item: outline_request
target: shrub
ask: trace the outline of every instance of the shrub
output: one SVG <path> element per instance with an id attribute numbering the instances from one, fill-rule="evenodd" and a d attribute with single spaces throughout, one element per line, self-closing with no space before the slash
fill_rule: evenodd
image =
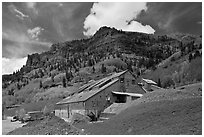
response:
<path id="1" fill-rule="evenodd" d="M 203 58 L 199 57 L 195 59 L 192 59 L 187 72 L 188 72 L 188 75 L 186 76 L 188 81 L 195 81 L 193 80 L 198 81 L 202 81 L 202 59 Z"/>
<path id="2" fill-rule="evenodd" d="M 157 84 L 158 87 L 161 87 L 161 81 L 159 77 Z"/>
<path id="3" fill-rule="evenodd" d="M 43 114 L 46 115 L 50 115 L 54 110 L 54 105 L 52 104 L 48 104 L 44 106 L 46 107 L 43 108 Z"/>
<path id="4" fill-rule="evenodd" d="M 172 75 L 172 78 L 175 84 L 176 85 L 180 83 L 180 79 L 179 74 L 176 70 Z"/>
<path id="5" fill-rule="evenodd" d="M 173 57 L 169 60 L 172 62 L 175 61 L 175 57 Z"/>
<path id="6" fill-rule="evenodd" d="M 23 108 L 21 109 L 16 111 L 16 116 L 21 120 L 26 117 L 26 112 Z"/>
<path id="7" fill-rule="evenodd" d="M 164 78 L 162 84 L 163 89 L 164 88 L 170 87 L 175 84 L 174 83 L 174 82 L 170 76 L 168 76 Z"/>

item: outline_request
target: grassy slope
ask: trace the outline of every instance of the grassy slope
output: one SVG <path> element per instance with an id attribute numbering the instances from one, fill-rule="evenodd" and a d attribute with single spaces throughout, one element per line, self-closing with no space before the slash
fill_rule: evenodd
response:
<path id="1" fill-rule="evenodd" d="M 22 108 L 25 109 L 26 112 L 33 111 L 40 111 L 44 108 L 46 104 L 50 104 L 48 105 L 53 104 L 53 105 L 62 99 L 56 98 L 54 99 L 41 101 L 33 103 L 24 104 L 18 108 L 8 109 L 10 110 L 5 110 L 5 115 L 8 116 L 14 116 L 16 111 L 22 109 Z"/>
<path id="2" fill-rule="evenodd" d="M 166 64 L 167 67 L 158 67 L 155 71 L 151 71 L 145 74 L 143 77 L 146 78 L 154 80 L 156 82 L 158 82 L 159 77 L 162 83 L 164 81 L 166 77 L 168 77 L 172 78 L 173 73 L 175 73 L 175 71 L 180 72 L 183 64 L 184 64 L 185 60 L 188 60 L 188 56 L 185 56 L 175 61 L 171 61 Z M 184 78 L 186 83 L 195 83 L 197 81 L 202 81 L 202 58 L 200 57 L 195 58 L 197 59 L 193 59 L 190 63 L 186 63 L 188 64 L 188 68 L 185 68 L 188 75 Z"/>
<path id="3" fill-rule="evenodd" d="M 195 84 L 193 88 L 189 86 L 182 91 L 173 90 L 161 91 L 156 91 L 146 95 L 132 103 L 132 106 L 126 109 L 126 110 L 110 119 L 102 123 L 98 123 L 78 126 L 85 129 L 86 134 L 146 134 L 144 135 L 151 134 L 194 134 L 202 134 L 202 101 L 201 92 L 196 89 L 201 86 L 201 82 L 195 86 Z"/>

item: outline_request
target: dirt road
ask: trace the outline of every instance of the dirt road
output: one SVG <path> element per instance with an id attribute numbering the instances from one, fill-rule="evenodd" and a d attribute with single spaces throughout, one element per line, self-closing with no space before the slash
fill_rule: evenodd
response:
<path id="1" fill-rule="evenodd" d="M 17 122 L 13 122 L 9 121 L 13 118 L 10 117 L 6 117 L 8 118 L 6 120 L 2 120 L 2 135 L 6 135 L 8 132 L 12 131 L 17 128 L 21 127 L 27 123 L 25 123 L 23 124 L 18 121 Z"/>

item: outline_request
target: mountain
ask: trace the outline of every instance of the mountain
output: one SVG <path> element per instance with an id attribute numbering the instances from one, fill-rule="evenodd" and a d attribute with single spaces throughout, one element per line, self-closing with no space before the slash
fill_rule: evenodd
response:
<path id="1" fill-rule="evenodd" d="M 31 103 L 35 97 L 39 93 L 47 91 L 51 88 L 60 86 L 66 86 L 85 83 L 93 79 L 98 79 L 114 71 L 119 71 L 128 69 L 136 75 L 143 75 L 147 70 L 152 71 L 157 70 L 160 63 L 168 58 L 172 55 L 178 52 L 181 52 L 181 57 L 188 56 L 195 53 L 195 51 L 202 49 L 201 36 L 197 36 L 184 34 L 176 34 L 157 36 L 157 35 L 134 32 L 128 32 L 104 26 L 99 29 L 92 37 L 86 39 L 67 41 L 51 45 L 50 50 L 45 52 L 29 55 L 26 64 L 20 70 L 9 75 L 2 75 L 2 81 L 3 95 L 11 100 L 11 96 L 16 98 L 16 103 L 21 103 L 27 99 Z M 105 66 L 106 70 L 102 72 L 102 66 Z M 39 101 L 42 98 L 38 96 Z M 60 95 L 60 97 L 64 97 L 64 95 Z"/>
<path id="2" fill-rule="evenodd" d="M 127 32 L 107 27 L 101 27 L 91 38 L 78 40 L 69 41 L 58 43 L 52 45 L 49 51 L 38 54 L 38 53 L 33 54 L 29 55 L 25 66 L 22 67 L 20 71 L 21 75 L 28 73 L 37 68 L 48 69 L 52 70 L 58 68 L 59 68 L 59 71 L 63 71 L 65 67 L 82 68 L 80 67 L 86 66 L 89 60 L 93 60 L 95 63 L 99 62 L 108 56 L 115 55 L 120 55 L 124 53 L 128 54 L 132 54 L 136 56 L 143 56 L 148 57 L 152 56 L 150 52 L 151 52 L 152 48 L 157 48 L 162 49 L 165 47 L 168 52 L 168 48 L 174 47 L 180 43 L 176 40 L 165 36 L 154 37 L 156 36 L 147 34 L 134 32 Z M 3 76 L 3 81 L 8 80 L 7 76 Z M 169 55 L 163 55 L 165 58 L 171 54 L 170 52 Z M 173 49 L 172 52 L 176 52 Z"/>

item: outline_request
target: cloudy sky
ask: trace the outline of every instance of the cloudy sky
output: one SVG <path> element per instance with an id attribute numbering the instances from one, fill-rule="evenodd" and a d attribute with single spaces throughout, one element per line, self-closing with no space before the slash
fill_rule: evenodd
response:
<path id="1" fill-rule="evenodd" d="M 165 34 L 177 32 L 184 33 L 188 33 L 200 35 L 202 34 L 202 3 L 148 3 L 144 2 L 136 3 L 82 3 L 78 2 L 74 3 L 69 2 L 65 3 L 37 3 L 33 2 L 25 3 L 4 3 L 2 5 L 2 73 L 5 74 L 11 73 L 25 64 L 28 54 L 36 53 L 36 52 L 40 53 L 49 49 L 50 46 L 54 43 L 90 37 L 102 26 L 108 26 L 123 30 L 130 31 L 159 34 Z"/>

